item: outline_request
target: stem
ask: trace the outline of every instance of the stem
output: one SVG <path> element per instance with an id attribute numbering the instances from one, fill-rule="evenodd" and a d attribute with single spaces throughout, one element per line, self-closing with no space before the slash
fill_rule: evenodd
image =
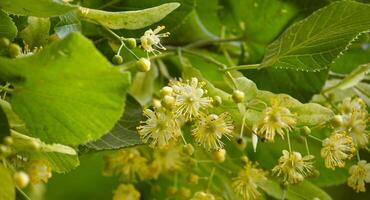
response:
<path id="1" fill-rule="evenodd" d="M 287 133 L 287 137 L 288 143 L 289 152 L 291 152 L 292 151 L 290 139 L 290 135 L 288 131 Z"/>
<path id="2" fill-rule="evenodd" d="M 286 191 L 287 193 L 286 189 L 283 189 L 281 200 L 285 200 L 286 196 Z"/>
<path id="3" fill-rule="evenodd" d="M 331 105 L 336 112 L 339 112 L 339 109 L 335 106 L 337 105 L 334 105 L 326 95 L 324 91 L 320 94 L 325 98 L 326 102 L 327 102 Z"/>
<path id="4" fill-rule="evenodd" d="M 358 161 L 361 161 L 360 154 L 359 156 L 359 151 L 357 151 L 356 154 Z"/>
<path id="5" fill-rule="evenodd" d="M 184 143 L 186 146 L 187 143 L 181 131 L 181 136 Z"/>
<path id="6" fill-rule="evenodd" d="M 207 191 L 209 191 L 213 177 L 216 169 L 214 168 L 213 168 L 210 175 L 207 187 Z"/>
<path id="7" fill-rule="evenodd" d="M 322 142 L 322 139 L 320 139 L 314 136 L 310 135 L 307 136 L 317 141 Z"/>
<path id="8" fill-rule="evenodd" d="M 194 42 L 184 46 L 184 48 L 195 48 L 210 45 L 216 43 L 220 43 L 235 42 L 240 41 L 244 38 L 242 37 L 238 37 L 236 38 L 232 38 L 218 39 L 220 38 L 214 39 L 206 40 Z"/>
<path id="9" fill-rule="evenodd" d="M 304 141 L 305 139 L 305 144 L 306 150 L 308 155 L 310 155 L 310 153 L 308 143 L 306 136 L 305 138 Z"/>
<path id="10" fill-rule="evenodd" d="M 240 139 L 243 135 L 245 123 L 246 113 L 243 115 L 242 128 L 241 126 L 240 137 L 239 135 Z"/>
<path id="11" fill-rule="evenodd" d="M 258 69 L 260 68 L 260 64 L 251 64 L 247 65 L 242 65 L 230 67 L 226 69 L 220 69 L 220 71 L 227 71 L 236 70 L 251 69 Z"/>

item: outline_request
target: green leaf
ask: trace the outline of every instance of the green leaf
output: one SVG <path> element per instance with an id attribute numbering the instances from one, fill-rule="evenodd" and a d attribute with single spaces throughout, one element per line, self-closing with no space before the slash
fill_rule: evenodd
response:
<path id="1" fill-rule="evenodd" d="M 32 49 L 35 47 L 41 47 L 47 44 L 49 37 L 49 33 L 51 24 L 49 18 L 28 17 L 28 23 L 27 27 L 20 32 L 20 36 L 25 42 Z"/>
<path id="2" fill-rule="evenodd" d="M 288 28 L 277 40 L 268 46 L 267 52 L 260 67 L 268 67 L 283 68 L 310 71 L 318 71 L 327 68 L 330 63 L 346 51 L 354 40 L 361 34 L 370 30 L 370 5 L 351 1 L 338 1 L 313 13 L 312 15 Z"/>
<path id="3" fill-rule="evenodd" d="M 131 96 L 127 96 L 125 110 L 121 118 L 110 132 L 105 135 L 99 139 L 95 141 L 86 144 L 87 149 L 98 150 L 117 149 L 136 145 L 142 143 L 140 138 L 135 128 L 140 124 L 140 120 L 142 120 L 142 109 L 139 103 Z"/>
<path id="4" fill-rule="evenodd" d="M 0 78 L 14 84 L 14 90 L 10 99 L 13 110 L 26 124 L 31 136 L 36 137 L 47 143 L 59 143 L 69 145 L 78 145 L 98 138 L 109 131 L 120 117 L 123 110 L 124 99 L 130 80 L 130 73 L 120 73 L 118 69 L 113 67 L 101 54 L 97 52 L 92 43 L 81 35 L 73 32 L 63 40 L 54 43 L 35 55 L 17 59 L 0 58 Z"/>
<path id="5" fill-rule="evenodd" d="M 11 40 L 13 40 L 17 35 L 17 28 L 12 20 L 6 13 L 1 10 L 0 11 L 0 38 L 3 37 L 5 37 Z"/>
<path id="6" fill-rule="evenodd" d="M 14 200 L 15 198 L 15 188 L 12 177 L 8 169 L 3 166 L 3 164 L 0 164 L 0 175 L 1 179 L 0 184 L 0 200 Z"/>
<path id="7" fill-rule="evenodd" d="M 77 8 L 77 6 L 71 5 L 66 3 L 62 0 L 1 0 L 0 3 L 0 9 L 4 9 L 3 10 L 12 14 L 29 16 L 44 17 L 49 17 L 61 15 Z"/>
<path id="8" fill-rule="evenodd" d="M 1 106 L 0 107 L 0 141 L 2 141 L 4 137 L 10 135 L 10 128 L 8 120 L 6 115 Z"/>
<path id="9" fill-rule="evenodd" d="M 330 200 L 332 199 L 325 191 L 313 184 L 307 181 L 297 184 L 293 185 L 289 185 L 287 190 L 286 193 L 286 199 L 291 200 L 312 199 L 319 198 L 317 199 L 324 200 Z M 280 199 L 283 195 L 283 191 L 279 183 L 276 183 L 278 182 L 271 180 L 269 180 L 260 186 L 267 194 L 277 199 Z"/>
<path id="10" fill-rule="evenodd" d="M 165 17 L 174 10 L 181 5 L 178 3 L 168 3 L 158 6 L 141 10 L 131 11 L 111 12 L 80 7 L 79 9 L 79 13 L 82 19 L 95 23 L 101 24 L 111 29 L 129 29 L 131 30 L 143 28 L 159 21 Z"/>

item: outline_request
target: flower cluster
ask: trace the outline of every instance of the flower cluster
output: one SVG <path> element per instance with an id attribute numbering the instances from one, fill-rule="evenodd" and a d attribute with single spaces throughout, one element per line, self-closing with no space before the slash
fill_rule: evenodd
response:
<path id="1" fill-rule="evenodd" d="M 144 142 L 150 143 L 152 147 L 163 147 L 167 145 L 172 141 L 176 142 L 177 138 L 182 135 L 180 127 L 184 122 L 193 122 L 194 124 L 192 134 L 197 142 L 202 145 L 208 150 L 215 150 L 223 148 L 222 136 L 229 138 L 234 128 L 230 117 L 227 113 L 215 114 L 209 114 L 206 109 L 212 107 L 212 98 L 207 96 L 204 87 L 204 82 L 199 82 L 197 78 L 193 78 L 190 80 L 174 80 L 170 82 L 170 84 L 162 89 L 162 99 L 160 104 L 153 110 L 148 109 L 144 111 L 144 114 L 147 118 L 147 120 L 142 122 L 138 128 L 138 132 Z"/>

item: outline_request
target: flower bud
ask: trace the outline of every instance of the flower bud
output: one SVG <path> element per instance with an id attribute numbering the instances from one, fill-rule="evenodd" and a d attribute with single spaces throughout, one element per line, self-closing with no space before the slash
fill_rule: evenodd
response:
<path id="1" fill-rule="evenodd" d="M 192 144 L 189 143 L 189 144 L 184 145 L 183 148 L 183 152 L 187 155 L 191 156 L 194 152 L 194 146 L 193 148 Z"/>
<path id="2" fill-rule="evenodd" d="M 30 180 L 29 175 L 22 171 L 18 171 L 20 172 L 16 172 L 13 176 L 13 178 L 15 185 L 22 189 L 23 188 L 24 188 L 29 184 Z"/>
<path id="3" fill-rule="evenodd" d="M 130 49 L 136 48 L 137 44 L 136 39 L 134 38 L 126 38 L 123 40 L 126 46 Z"/>
<path id="4" fill-rule="evenodd" d="M 13 43 L 11 44 L 10 44 L 8 48 L 9 54 L 11 58 L 15 58 L 19 56 L 20 55 L 21 55 L 22 48 L 21 50 L 21 47 L 17 44 Z"/>
<path id="5" fill-rule="evenodd" d="M 162 88 L 161 91 L 161 95 L 164 96 L 168 95 L 172 95 L 173 90 L 172 87 L 166 86 Z"/>
<path id="6" fill-rule="evenodd" d="M 248 157 L 246 156 L 242 156 L 241 159 L 243 165 L 246 165 L 249 161 Z"/>
<path id="7" fill-rule="evenodd" d="M 12 152 L 10 147 L 9 146 L 0 144 L 0 156 L 7 156 L 11 154 Z"/>
<path id="8" fill-rule="evenodd" d="M 113 59 L 112 57 L 112 62 L 117 65 L 119 65 L 123 63 L 123 59 L 122 56 L 118 55 L 114 55 Z"/>
<path id="9" fill-rule="evenodd" d="M 221 105 L 222 104 L 222 100 L 220 96 L 215 96 L 214 98 L 213 96 L 213 101 L 212 102 L 213 106 L 217 107 Z"/>
<path id="10" fill-rule="evenodd" d="M 187 178 L 188 183 L 191 184 L 198 184 L 199 178 L 199 176 L 195 174 L 190 174 Z"/>
<path id="11" fill-rule="evenodd" d="M 224 149 L 218 149 L 220 150 L 216 150 L 212 152 L 212 156 L 215 162 L 220 163 L 224 162 L 225 160 L 226 154 L 226 150 Z"/>
<path id="12" fill-rule="evenodd" d="M 191 190 L 187 188 L 183 187 L 181 189 L 180 187 L 179 193 L 180 197 L 184 199 L 189 199 L 191 195 Z"/>
<path id="13" fill-rule="evenodd" d="M 149 60 L 145 58 L 140 58 L 137 62 L 137 66 L 138 70 L 142 71 L 143 72 L 148 72 L 150 69 L 151 64 L 150 60 Z"/>
<path id="14" fill-rule="evenodd" d="M 341 115 L 335 115 L 332 120 L 331 123 L 334 128 L 336 128 L 342 126 L 343 122 L 343 119 Z"/>
<path id="15" fill-rule="evenodd" d="M 157 99 L 153 99 L 152 103 L 154 108 L 158 108 L 157 109 L 161 107 L 162 106 L 161 101 Z"/>
<path id="16" fill-rule="evenodd" d="M 304 126 L 303 128 L 303 132 L 305 136 L 307 136 L 311 134 L 311 130 L 308 126 Z"/>
<path id="17" fill-rule="evenodd" d="M 172 186 L 171 186 L 167 188 L 167 193 L 169 196 L 173 196 L 177 194 L 178 190 L 176 187 Z"/>
<path id="18" fill-rule="evenodd" d="M 233 94 L 232 95 L 232 100 L 233 98 L 234 102 L 239 103 L 243 102 L 245 98 L 245 96 L 244 92 L 243 92 L 239 90 L 234 90 Z"/>
<path id="19" fill-rule="evenodd" d="M 162 104 L 165 108 L 169 109 L 173 108 L 173 107 L 175 104 L 175 98 L 169 95 L 165 95 L 167 96 L 164 96 L 162 100 Z"/>

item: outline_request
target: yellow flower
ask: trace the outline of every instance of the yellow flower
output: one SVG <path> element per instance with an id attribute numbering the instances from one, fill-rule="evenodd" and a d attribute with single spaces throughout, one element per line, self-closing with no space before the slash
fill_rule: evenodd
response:
<path id="1" fill-rule="evenodd" d="M 177 116 L 182 117 L 186 120 L 190 120 L 194 117 L 199 117 L 201 110 L 206 108 L 211 107 L 212 100 L 208 97 L 204 97 L 205 92 L 202 88 L 204 84 L 203 82 L 198 82 L 198 78 L 192 78 L 191 81 L 188 80 L 184 82 L 180 80 L 181 81 L 171 81 L 170 85 L 173 89 L 173 94 L 175 98 L 175 108 Z"/>
<path id="2" fill-rule="evenodd" d="M 231 137 L 231 134 L 234 128 L 232 122 L 231 117 L 226 113 L 219 114 L 221 115 L 211 114 L 209 115 L 201 114 L 199 118 L 195 123 L 192 131 L 192 135 L 194 136 L 196 142 L 202 145 L 207 150 L 219 149 L 223 147 L 223 143 L 220 139 L 224 136 L 227 138 Z"/>
<path id="3" fill-rule="evenodd" d="M 258 183 L 261 183 L 267 180 L 266 175 L 266 171 L 265 173 L 262 169 L 258 169 L 252 164 L 253 163 L 248 161 L 237 177 L 233 178 L 233 182 L 232 185 L 234 192 L 240 195 L 245 200 L 252 200 L 257 199 L 261 195 L 257 188 L 258 188 Z"/>
<path id="4" fill-rule="evenodd" d="M 272 106 L 267 108 L 262 112 L 263 116 L 261 120 L 257 125 L 253 127 L 254 132 L 255 132 L 262 137 L 269 141 L 274 141 L 274 139 L 277 132 L 283 139 L 285 132 L 290 131 L 291 131 L 293 126 L 296 124 L 296 120 L 294 116 L 287 107 L 280 106 L 280 102 L 276 99 L 272 99 L 271 105 Z"/>
<path id="5" fill-rule="evenodd" d="M 136 190 L 136 188 L 131 184 L 120 184 L 118 188 L 117 189 L 114 193 L 113 200 L 140 200 L 140 196 L 141 196 L 140 192 Z"/>
<path id="6" fill-rule="evenodd" d="M 138 175 L 140 179 L 144 179 L 147 173 L 147 159 L 141 156 L 140 152 L 138 150 L 130 148 L 131 149 L 123 149 L 116 152 L 115 153 L 105 157 L 105 164 L 103 172 L 104 175 L 109 176 L 116 175 L 120 175 L 122 179 L 127 180 L 136 180 Z"/>
<path id="7" fill-rule="evenodd" d="M 33 160 L 28 163 L 26 167 L 26 171 L 30 179 L 31 183 L 35 184 L 43 182 L 48 182 L 48 179 L 51 178 L 52 174 L 50 163 L 46 160 Z"/>
<path id="8" fill-rule="evenodd" d="M 300 153 L 298 152 L 288 152 L 287 150 L 283 150 L 283 156 L 280 157 L 278 165 L 273 168 L 272 171 L 278 176 L 282 175 L 284 183 L 289 184 L 294 184 L 303 181 L 305 177 L 306 177 L 313 174 L 314 169 L 313 162 L 314 156 L 310 155 L 309 155 L 302 157 Z"/>
<path id="9" fill-rule="evenodd" d="M 159 32 L 163 30 L 166 27 L 164 26 L 158 26 L 157 28 L 153 30 L 151 29 L 147 30 L 144 34 L 140 39 L 141 43 L 141 46 L 146 52 L 156 54 L 156 53 L 160 53 L 160 51 L 156 49 L 166 50 L 166 48 L 162 45 L 160 40 L 164 37 L 168 37 L 170 35 L 169 32 L 159 34 Z"/>
<path id="10" fill-rule="evenodd" d="M 369 116 L 365 105 L 362 100 L 358 98 L 352 100 L 349 98 L 345 98 L 339 108 L 342 114 L 341 117 L 343 121 L 341 125 L 335 128 L 336 131 L 344 131 L 348 133 L 352 138 L 354 143 L 359 147 L 366 147 L 369 142 L 368 133 L 366 130 L 367 127 L 368 117 Z"/>
<path id="11" fill-rule="evenodd" d="M 178 146 L 170 145 L 168 146 L 163 148 L 159 148 L 155 149 L 154 154 L 154 159 L 152 163 L 152 165 L 155 169 L 159 169 L 158 171 L 159 173 L 163 171 L 175 171 L 180 170 L 183 168 L 184 162 L 183 164 L 184 156 L 182 153 L 182 147 Z"/>
<path id="12" fill-rule="evenodd" d="M 360 160 L 357 165 L 355 165 L 351 166 L 349 170 L 350 176 L 348 179 L 348 185 L 353 188 L 356 192 L 366 192 L 365 183 L 370 183 L 370 163 L 368 163 L 364 160 Z"/>
<path id="13" fill-rule="evenodd" d="M 351 137 L 347 135 L 345 134 L 347 133 L 333 133 L 330 137 L 325 139 L 322 144 L 324 146 L 321 150 L 321 155 L 325 160 L 325 166 L 328 168 L 335 169 L 336 166 L 340 167 L 344 167 L 345 163 L 344 160 L 349 159 L 353 156 L 353 154 L 356 150 Z"/>
<path id="14" fill-rule="evenodd" d="M 200 191 L 198 192 L 196 192 L 192 198 L 189 200 L 216 200 L 215 196 L 213 194 Z"/>
<path id="15" fill-rule="evenodd" d="M 137 128 L 140 135 L 143 141 L 152 145 L 150 146 L 157 146 L 162 147 L 166 145 L 171 141 L 176 139 L 181 133 L 181 131 L 178 122 L 174 118 L 171 113 L 159 110 L 153 111 L 149 109 L 144 110 L 144 114 L 147 118 L 147 120 L 141 123 L 143 124 Z"/>

